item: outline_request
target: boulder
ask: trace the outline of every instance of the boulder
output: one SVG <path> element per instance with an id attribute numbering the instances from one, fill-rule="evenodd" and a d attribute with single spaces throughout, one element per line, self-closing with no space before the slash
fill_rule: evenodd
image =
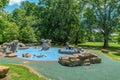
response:
<path id="1" fill-rule="evenodd" d="M 68 60 L 70 58 L 67 56 L 62 56 L 58 59 L 61 60 Z"/>
<path id="2" fill-rule="evenodd" d="M 103 49 L 101 49 L 101 52 L 104 53 L 108 54 L 109 52 L 109 50 Z"/>
<path id="3" fill-rule="evenodd" d="M 49 49 L 51 46 L 51 42 L 53 41 L 48 39 L 44 40 L 46 39 L 41 39 L 42 45 L 42 49 L 40 50 L 45 50 L 45 51 Z"/>
<path id="4" fill-rule="evenodd" d="M 59 49 L 58 52 L 64 54 L 74 54 L 76 52 L 68 50 L 63 50 Z"/>
<path id="5" fill-rule="evenodd" d="M 6 54 L 5 57 L 14 58 L 12 57 L 17 57 L 17 54 L 16 53 L 12 53 L 10 54 Z"/>
<path id="6" fill-rule="evenodd" d="M 8 51 L 7 50 L 6 55 L 11 54 L 12 54 L 12 51 Z"/>
<path id="7" fill-rule="evenodd" d="M 4 55 L 2 54 L 4 53 L 0 52 L 0 57 Z"/>
<path id="8" fill-rule="evenodd" d="M 2 77 L 6 76 L 7 72 L 8 74 L 9 68 L 9 67 L 4 66 L 0 66 L 0 77 Z"/>
<path id="9" fill-rule="evenodd" d="M 68 66 L 70 65 L 70 61 L 68 60 L 62 60 L 59 62 L 63 65 Z"/>
<path id="10" fill-rule="evenodd" d="M 74 47 L 74 46 L 68 44 L 70 43 L 66 42 L 66 49 L 70 49 L 71 50 L 72 49 L 73 51 Z"/>
<path id="11" fill-rule="evenodd" d="M 18 46 L 21 47 L 25 47 L 27 46 L 23 43 L 20 43 L 19 41 Z"/>
<path id="12" fill-rule="evenodd" d="M 96 64 L 97 63 L 101 63 L 101 58 L 99 57 L 95 57 L 90 59 L 91 63 Z"/>
<path id="13" fill-rule="evenodd" d="M 74 66 L 78 66 L 82 65 L 82 64 L 80 59 L 70 59 L 70 63 L 69 66 L 73 67 Z"/>
<path id="14" fill-rule="evenodd" d="M 0 48 L 0 52 L 3 52 L 3 49 Z"/>
<path id="15" fill-rule="evenodd" d="M 24 53 L 23 52 L 22 57 L 30 58 L 31 56 L 32 55 L 28 53 Z"/>
<path id="16" fill-rule="evenodd" d="M 89 59 L 85 59 L 83 65 L 85 66 L 89 66 L 90 64 L 90 60 Z"/>

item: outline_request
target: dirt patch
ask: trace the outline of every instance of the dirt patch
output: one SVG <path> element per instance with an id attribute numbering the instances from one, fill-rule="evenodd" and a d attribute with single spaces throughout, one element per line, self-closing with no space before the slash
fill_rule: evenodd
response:
<path id="1" fill-rule="evenodd" d="M 11 80 L 11 76 L 7 74 L 6 76 L 0 78 L 0 80 Z"/>

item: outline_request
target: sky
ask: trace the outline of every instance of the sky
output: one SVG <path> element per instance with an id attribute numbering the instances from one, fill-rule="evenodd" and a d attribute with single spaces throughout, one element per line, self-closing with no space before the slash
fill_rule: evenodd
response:
<path id="1" fill-rule="evenodd" d="M 21 2 L 23 1 L 27 1 L 34 2 L 37 4 L 39 0 L 9 0 L 9 4 L 5 7 L 5 10 L 10 13 L 11 12 L 16 8 L 18 8 L 19 7 Z"/>

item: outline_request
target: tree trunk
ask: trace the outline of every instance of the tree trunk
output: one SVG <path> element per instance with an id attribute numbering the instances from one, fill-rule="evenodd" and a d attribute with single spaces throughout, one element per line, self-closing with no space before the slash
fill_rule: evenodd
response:
<path id="1" fill-rule="evenodd" d="M 79 44 L 78 43 L 79 38 L 80 26 L 78 30 L 76 33 L 75 41 L 75 45 Z"/>
<path id="2" fill-rule="evenodd" d="M 109 41 L 108 34 L 105 33 L 104 36 L 104 43 L 103 48 L 108 48 L 109 47 L 108 42 L 109 42 L 108 39 Z"/>

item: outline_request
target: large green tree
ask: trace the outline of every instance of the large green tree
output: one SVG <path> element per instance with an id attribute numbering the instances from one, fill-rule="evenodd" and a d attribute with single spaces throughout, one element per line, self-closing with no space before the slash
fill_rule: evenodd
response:
<path id="1" fill-rule="evenodd" d="M 18 26 L 20 30 L 19 33 L 20 31 L 20 36 L 19 37 L 20 41 L 27 42 L 27 43 L 32 42 L 36 42 L 36 38 L 35 29 L 33 29 L 33 27 L 35 23 L 35 10 L 37 6 L 35 5 L 37 4 L 27 1 L 23 1 L 20 6 L 20 8 L 17 8 L 13 11 L 11 15 L 9 15 L 10 18 L 12 14 L 12 18 L 9 20 L 15 22 Z"/>
<path id="2" fill-rule="evenodd" d="M 60 42 L 65 42 L 69 40 L 70 38 L 68 37 L 73 36 L 74 33 L 72 33 L 74 29 L 78 26 L 79 26 L 79 4 L 78 4 L 79 2 L 75 0 L 47 0 L 43 1 L 43 0 L 42 1 L 40 0 L 39 7 L 41 13 L 40 17 L 41 19 L 41 23 L 39 24 L 40 26 L 39 25 L 39 30 L 41 30 L 41 34 L 43 38 L 50 38 L 55 41 Z"/>
<path id="3" fill-rule="evenodd" d="M 94 14 L 96 17 L 95 22 L 96 20 L 97 25 L 96 29 L 97 27 L 97 31 L 98 30 L 103 34 L 104 42 L 104 43 L 103 47 L 106 48 L 108 47 L 108 43 L 110 34 L 114 32 L 118 25 L 119 16 L 120 12 L 120 1 L 118 0 L 88 0 L 88 3 L 90 3 L 85 5 L 90 8 L 94 13 Z"/>

